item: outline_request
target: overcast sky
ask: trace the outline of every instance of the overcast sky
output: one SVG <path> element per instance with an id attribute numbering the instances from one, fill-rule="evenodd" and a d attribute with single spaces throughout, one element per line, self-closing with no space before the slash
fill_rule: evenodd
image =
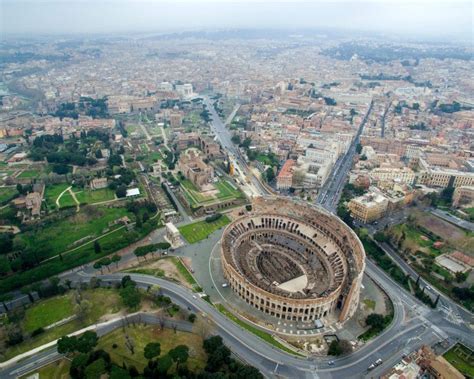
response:
<path id="1" fill-rule="evenodd" d="M 3 34 L 68 33 L 102 33 L 140 31 L 172 31 L 202 28 L 243 27 L 319 28 L 324 27 L 352 30 L 376 31 L 427 37 L 440 37 L 453 36 L 460 39 L 472 41 L 473 29 L 473 9 L 472 2 L 455 0 L 437 1 L 428 0 L 368 1 L 359 0 L 345 1 L 306 1 L 296 2 L 274 1 L 240 1 L 220 0 L 210 1 L 188 0 L 174 1 L 152 0 L 0 0 L 0 28 Z"/>

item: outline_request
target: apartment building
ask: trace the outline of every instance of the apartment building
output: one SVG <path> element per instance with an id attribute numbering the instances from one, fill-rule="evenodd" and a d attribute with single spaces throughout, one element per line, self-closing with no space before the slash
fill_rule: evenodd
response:
<path id="1" fill-rule="evenodd" d="M 351 200 L 348 205 L 352 217 L 357 220 L 364 223 L 370 223 L 380 218 L 384 215 L 387 210 L 388 204 L 389 202 L 387 198 L 381 194 L 373 191 L 370 192 L 358 197 Z"/>

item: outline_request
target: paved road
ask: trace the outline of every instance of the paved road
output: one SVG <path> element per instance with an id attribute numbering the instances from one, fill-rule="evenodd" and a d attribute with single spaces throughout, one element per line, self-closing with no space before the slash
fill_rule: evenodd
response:
<path id="1" fill-rule="evenodd" d="M 240 104 L 236 104 L 231 113 L 227 118 L 224 124 L 227 126 L 231 123 L 236 114 L 240 108 L 241 105 Z"/>
<path id="2" fill-rule="evenodd" d="M 352 143 L 345 155 L 337 161 L 329 178 L 321 190 L 316 200 L 317 203 L 326 209 L 334 213 L 336 209 L 344 186 L 346 181 L 349 170 L 351 169 L 357 146 L 364 127 L 372 110 L 373 104 L 372 100 L 368 109 L 360 125 Z"/>
<path id="3" fill-rule="evenodd" d="M 432 209 L 431 212 L 432 213 L 448 222 L 449 222 L 464 229 L 468 230 L 472 232 L 474 231 L 474 223 L 464 220 L 453 215 L 448 212 L 438 209 Z"/>
<path id="4" fill-rule="evenodd" d="M 213 131 L 220 142 L 223 149 L 228 152 L 229 157 L 233 162 L 237 170 L 245 176 L 248 180 L 247 183 L 243 177 L 242 180 L 242 187 L 248 187 L 249 190 L 244 192 L 249 192 L 255 195 L 263 194 L 267 195 L 272 193 L 266 184 L 261 182 L 251 171 L 248 165 L 237 146 L 231 141 L 231 135 L 229 131 L 218 115 L 211 101 L 208 97 L 204 96 L 203 98 L 206 105 L 207 109 L 211 114 L 211 119 L 210 126 L 212 131 Z"/>

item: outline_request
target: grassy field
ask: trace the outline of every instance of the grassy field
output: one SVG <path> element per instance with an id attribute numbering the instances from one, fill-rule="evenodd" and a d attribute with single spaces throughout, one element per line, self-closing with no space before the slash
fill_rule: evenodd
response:
<path id="1" fill-rule="evenodd" d="M 55 340 L 63 336 L 73 332 L 98 321 L 102 315 L 117 313 L 122 307 L 122 303 L 118 292 L 112 289 L 98 288 L 99 289 L 81 291 L 83 298 L 88 301 L 91 305 L 83 321 L 76 319 L 60 326 L 54 327 L 35 337 L 28 339 L 21 343 L 7 349 L 3 359 L 7 360 L 15 356 L 42 345 Z M 68 301 L 72 306 L 73 300 L 73 293 L 69 292 L 65 296 L 57 297 L 38 302 L 26 311 L 34 315 L 39 315 L 41 310 L 45 309 L 44 303 L 54 305 L 56 301 L 60 305 L 65 305 Z M 49 325 L 51 321 L 58 317 L 63 318 L 59 311 L 52 311 L 48 310 L 49 317 L 43 317 L 43 322 Z M 71 307 L 68 308 L 69 314 L 64 317 L 73 314 Z M 33 325 L 35 321 L 29 321 Z M 59 301 L 58 299 L 69 299 Z M 23 321 L 27 323 L 27 318 Z M 36 325 L 41 324 L 36 321 Z"/>
<path id="2" fill-rule="evenodd" d="M 231 185 L 228 181 L 224 180 L 221 180 L 215 184 L 216 188 L 219 190 L 219 194 L 216 196 L 220 199 L 229 198 L 237 198 L 242 196 L 242 193 L 236 188 Z"/>
<path id="3" fill-rule="evenodd" d="M 293 350 L 287 347 L 279 342 L 270 334 L 250 324 L 243 321 L 228 310 L 221 304 L 217 304 L 216 307 L 220 312 L 230 319 L 243 328 L 256 335 L 268 343 L 284 351 L 294 355 L 301 356 L 303 355 L 297 353 Z"/>
<path id="4" fill-rule="evenodd" d="M 134 365 L 141 372 L 146 365 L 148 363 L 143 354 L 144 347 L 151 342 L 159 342 L 161 345 L 161 356 L 164 356 L 171 349 L 181 344 L 189 346 L 190 350 L 190 356 L 187 363 L 188 367 L 191 371 L 199 370 L 204 368 L 206 360 L 206 355 L 202 347 L 203 339 L 196 334 L 177 331 L 176 333 L 170 329 L 160 330 L 159 326 L 135 325 L 124 329 L 120 328 L 100 338 L 98 346 L 108 352 L 115 363 L 121 367 L 124 362 L 127 366 Z M 135 347 L 135 354 L 132 355 L 130 351 L 125 345 L 126 340 L 125 335 L 127 335 L 134 341 Z M 118 346 L 116 348 L 112 347 L 114 343 Z"/>
<path id="5" fill-rule="evenodd" d="M 113 221 L 123 216 L 131 214 L 124 208 L 113 208 L 99 207 L 93 208 L 90 207 L 86 208 L 82 208 L 80 212 L 67 218 L 51 222 L 51 223 L 17 235 L 15 238 L 22 241 L 28 246 L 37 250 L 42 250 L 44 255 L 41 258 L 51 257 L 67 250 L 75 246 L 74 242 L 84 239 L 86 237 L 94 238 L 100 235 L 104 229 L 108 228 L 109 222 Z"/>
<path id="6" fill-rule="evenodd" d="M 39 328 L 44 328 L 52 324 L 70 316 L 73 315 L 73 306 L 71 296 L 67 295 L 56 297 L 41 301 L 25 311 L 25 318 L 23 321 L 23 328 L 25 332 L 30 333 Z"/>
<path id="7" fill-rule="evenodd" d="M 33 178 L 37 178 L 40 174 L 41 172 L 38 170 L 25 170 L 18 175 L 17 178 L 22 179 Z"/>
<path id="8" fill-rule="evenodd" d="M 183 191 L 191 206 L 194 207 L 211 203 L 217 200 L 230 200 L 244 196 L 238 189 L 233 187 L 227 180 L 221 180 L 214 184 L 215 188 L 218 190 L 215 194 L 209 195 L 203 194 L 199 189 L 195 187 L 193 183 L 187 179 L 185 179 L 180 181 L 181 184 L 184 191 Z"/>
<path id="9" fill-rule="evenodd" d="M 212 222 L 206 222 L 205 220 L 190 224 L 182 226 L 178 228 L 180 232 L 187 242 L 192 244 L 207 238 L 210 234 L 224 226 L 228 224 L 230 220 L 225 214 L 217 220 Z"/>
<path id="10" fill-rule="evenodd" d="M 80 204 L 92 204 L 100 202 L 107 201 L 115 199 L 115 192 L 107 188 L 102 189 L 94 190 L 94 191 L 86 189 L 78 191 L 74 191 L 77 199 Z"/>
<path id="11" fill-rule="evenodd" d="M 59 204 L 60 208 L 69 207 L 73 207 L 77 205 L 69 191 L 67 191 L 61 196 L 59 200 Z"/>
<path id="12" fill-rule="evenodd" d="M 474 356 L 473 354 L 469 360 L 467 357 L 468 355 L 474 353 L 465 346 L 457 343 L 454 347 L 444 354 L 444 358 L 447 360 L 456 368 L 462 373 L 468 377 L 474 377 Z"/>
<path id="13" fill-rule="evenodd" d="M 0 203 L 5 203 L 12 199 L 17 193 L 16 187 L 1 187 L 0 190 Z"/>
<path id="14" fill-rule="evenodd" d="M 62 184 L 58 184 L 50 185 L 46 186 L 44 197 L 48 206 L 52 208 L 56 208 L 56 200 L 61 193 L 71 185 L 67 183 L 60 183 Z"/>

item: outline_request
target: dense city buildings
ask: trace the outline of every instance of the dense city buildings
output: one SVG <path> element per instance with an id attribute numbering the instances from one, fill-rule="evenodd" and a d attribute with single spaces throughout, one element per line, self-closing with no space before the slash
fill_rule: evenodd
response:
<path id="1" fill-rule="evenodd" d="M 409 39 L 371 33 L 353 34 L 336 30 L 218 29 L 184 31 L 176 27 L 176 32 L 118 34 L 9 37 L 0 46 L 0 377 L 22 377 L 36 367 L 65 367 L 72 377 L 218 377 L 254 378 L 269 377 L 338 379 L 370 377 L 401 378 L 473 376 L 474 244 L 474 96 L 472 44 L 452 40 L 437 42 L 415 36 Z M 94 345 L 89 350 L 73 346 L 86 340 Z M 204 12 L 191 15 L 194 21 L 204 17 Z M 183 10 L 191 5 L 184 2 L 175 7 Z M 98 332 L 96 338 L 81 332 Z M 161 13 L 157 23 L 168 20 Z"/>

